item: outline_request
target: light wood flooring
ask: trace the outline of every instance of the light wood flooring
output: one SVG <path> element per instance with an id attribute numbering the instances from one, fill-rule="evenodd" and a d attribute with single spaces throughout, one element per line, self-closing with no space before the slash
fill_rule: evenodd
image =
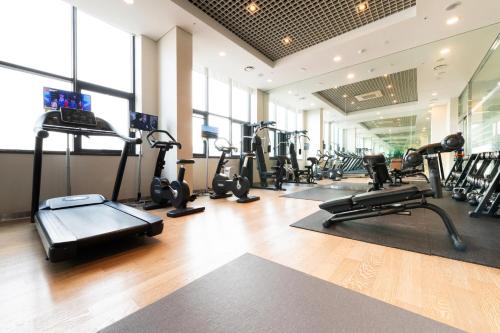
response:
<path id="1" fill-rule="evenodd" d="M 478 332 L 500 332 L 500 270 L 477 265 L 370 244 L 290 227 L 291 223 L 318 210 L 318 202 L 283 198 L 279 196 L 285 193 L 253 189 L 253 193 L 262 196 L 260 201 L 247 204 L 237 204 L 234 199 L 210 200 L 206 197 L 199 198 L 194 204 L 207 206 L 205 213 L 174 219 L 167 218 L 164 210 L 154 211 L 165 218 L 165 230 L 158 238 L 141 240 L 132 246 L 82 260 L 53 264 L 46 261 L 41 243 L 33 225 L 26 221 L 0 222 L 0 332 L 28 332 L 33 331 L 70 332 L 90 332 L 98 330 L 167 295 L 207 273 L 247 252 L 257 255 L 408 310 L 467 331 Z M 307 189 L 307 186 L 290 186 L 288 192 Z"/>

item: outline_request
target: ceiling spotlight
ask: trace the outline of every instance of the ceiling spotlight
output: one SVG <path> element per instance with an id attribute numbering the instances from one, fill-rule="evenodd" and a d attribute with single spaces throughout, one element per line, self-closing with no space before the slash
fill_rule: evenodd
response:
<path id="1" fill-rule="evenodd" d="M 244 71 L 249 72 L 253 71 L 254 70 L 256 69 L 252 66 L 246 66 L 244 69 Z M 259 76 L 263 76 L 261 75 L 259 74 Z"/>
<path id="2" fill-rule="evenodd" d="M 353 101 L 351 101 L 351 105 L 354 105 L 356 103 Z"/>
<path id="3" fill-rule="evenodd" d="M 265 80 L 269 83 L 271 83 L 273 80 L 269 78 L 270 79 Z"/>
<path id="4" fill-rule="evenodd" d="M 332 59 L 336 62 L 338 62 L 342 60 L 342 57 L 339 55 L 336 56 Z"/>
<path id="5" fill-rule="evenodd" d="M 434 96 L 437 96 L 437 92 L 434 92 L 430 95 Z"/>
<path id="6" fill-rule="evenodd" d="M 337 89 L 339 87 L 337 86 L 333 86 L 333 89 Z M 500 84 L 500 83 L 499 82 L 499 84 Z"/>
<path id="7" fill-rule="evenodd" d="M 219 56 L 224 57 L 226 56 L 226 52 L 222 51 L 220 53 L 219 51 Z"/>
<path id="8" fill-rule="evenodd" d="M 134 3 L 134 0 L 123 0 L 126 4 L 131 5 L 135 4 Z"/>
<path id="9" fill-rule="evenodd" d="M 356 12 L 359 13 L 357 14 L 362 13 L 368 9 L 368 3 L 369 2 L 365 1 L 363 2 L 362 2 L 357 5 L 356 6 Z"/>
<path id="10" fill-rule="evenodd" d="M 289 36 L 287 36 L 283 38 L 282 41 L 282 42 L 285 46 L 291 44 L 292 40 L 293 39 Z"/>
<path id="11" fill-rule="evenodd" d="M 246 6 L 246 10 L 251 14 L 255 14 L 260 8 L 255 2 L 252 2 Z"/>
<path id="12" fill-rule="evenodd" d="M 394 97 L 394 94 L 392 93 L 389 95 L 392 97 Z"/>
<path id="13" fill-rule="evenodd" d="M 347 76 L 348 79 L 353 79 L 355 75 L 353 73 L 349 73 Z"/>
<path id="14" fill-rule="evenodd" d="M 386 86 L 388 87 L 386 88 L 391 89 L 392 87 L 392 85 L 390 84 Z"/>
<path id="15" fill-rule="evenodd" d="M 384 73 L 384 77 L 387 78 L 388 76 L 387 72 L 385 75 Z"/>
<path id="16" fill-rule="evenodd" d="M 396 104 L 397 102 L 397 100 L 393 100 L 393 103 Z"/>
<path id="17" fill-rule="evenodd" d="M 289 89 L 288 94 L 290 94 L 291 96 L 292 92 L 291 89 L 290 91 Z"/>
<path id="18" fill-rule="evenodd" d="M 347 98 L 348 97 L 345 93 L 343 96 L 343 98 Z"/>
<path id="19" fill-rule="evenodd" d="M 449 25 L 453 25 L 456 24 L 459 20 L 460 19 L 456 16 L 455 16 L 448 18 L 446 22 L 448 26 Z"/>
<path id="20" fill-rule="evenodd" d="M 443 55 L 445 55 L 449 53 L 451 51 L 447 48 L 443 48 L 445 49 L 440 50 L 440 54 Z"/>

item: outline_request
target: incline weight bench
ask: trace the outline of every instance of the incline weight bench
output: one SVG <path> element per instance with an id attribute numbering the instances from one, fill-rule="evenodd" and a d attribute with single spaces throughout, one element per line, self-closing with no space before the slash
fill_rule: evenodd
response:
<path id="1" fill-rule="evenodd" d="M 412 209 L 422 208 L 431 210 L 439 215 L 445 226 L 455 249 L 463 252 L 466 247 L 459 235 L 450 217 L 443 209 L 426 201 L 426 197 L 442 198 L 442 191 L 439 167 L 436 154 L 440 152 L 452 151 L 463 146 L 464 140 L 460 132 L 447 136 L 442 142 L 426 145 L 408 155 L 405 161 L 410 165 L 419 165 L 425 156 L 428 161 L 431 185 L 432 189 L 426 189 L 422 190 L 415 186 L 402 186 L 398 188 L 385 189 L 354 195 L 339 198 L 320 204 L 320 208 L 334 215 L 322 224 L 327 229 L 336 223 L 364 218 L 404 213 Z M 381 155 L 366 155 L 364 161 L 367 169 L 374 180 L 381 180 L 387 177 L 387 168 L 381 159 Z"/>

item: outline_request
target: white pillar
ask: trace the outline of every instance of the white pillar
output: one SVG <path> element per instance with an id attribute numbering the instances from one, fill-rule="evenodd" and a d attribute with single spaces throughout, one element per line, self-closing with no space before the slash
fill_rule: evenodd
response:
<path id="1" fill-rule="evenodd" d="M 175 27 L 161 38 L 158 44 L 159 54 L 158 58 L 159 64 L 159 127 L 168 131 L 183 145 L 181 150 L 175 149 L 166 153 L 164 175 L 171 180 L 176 179 L 177 169 L 175 166 L 178 159 L 192 159 L 192 80 L 192 35 L 178 27 Z M 185 179 L 188 183 L 193 184 L 192 179 L 193 170 L 191 165 L 186 165 L 186 175 Z"/>

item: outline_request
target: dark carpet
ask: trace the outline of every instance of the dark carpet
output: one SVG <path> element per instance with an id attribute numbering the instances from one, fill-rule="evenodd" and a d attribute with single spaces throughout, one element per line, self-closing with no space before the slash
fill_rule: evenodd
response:
<path id="1" fill-rule="evenodd" d="M 291 332 L 461 332 L 456 329 L 385 303 L 255 256 L 247 254 L 202 277 L 173 293 L 106 328 L 101 332 L 205 332 L 274 332 L 278 333 Z"/>
<path id="2" fill-rule="evenodd" d="M 302 219 L 291 226 L 309 230 L 411 251 L 438 256 L 500 268 L 500 220 L 490 217 L 470 218 L 468 212 L 473 208 L 466 203 L 453 201 L 446 191 L 443 199 L 429 199 L 429 202 L 433 203 L 444 209 L 450 216 L 467 247 L 465 252 L 456 251 L 449 238 L 442 220 L 433 212 L 426 209 L 418 209 L 412 210 L 412 216 L 398 215 L 392 215 L 348 221 L 336 224 L 329 228 L 323 228 L 322 223 L 333 215 L 321 210 Z M 318 188 L 317 192 L 309 190 L 293 194 L 305 196 L 312 200 L 325 201 L 345 195 L 345 190 Z"/>

